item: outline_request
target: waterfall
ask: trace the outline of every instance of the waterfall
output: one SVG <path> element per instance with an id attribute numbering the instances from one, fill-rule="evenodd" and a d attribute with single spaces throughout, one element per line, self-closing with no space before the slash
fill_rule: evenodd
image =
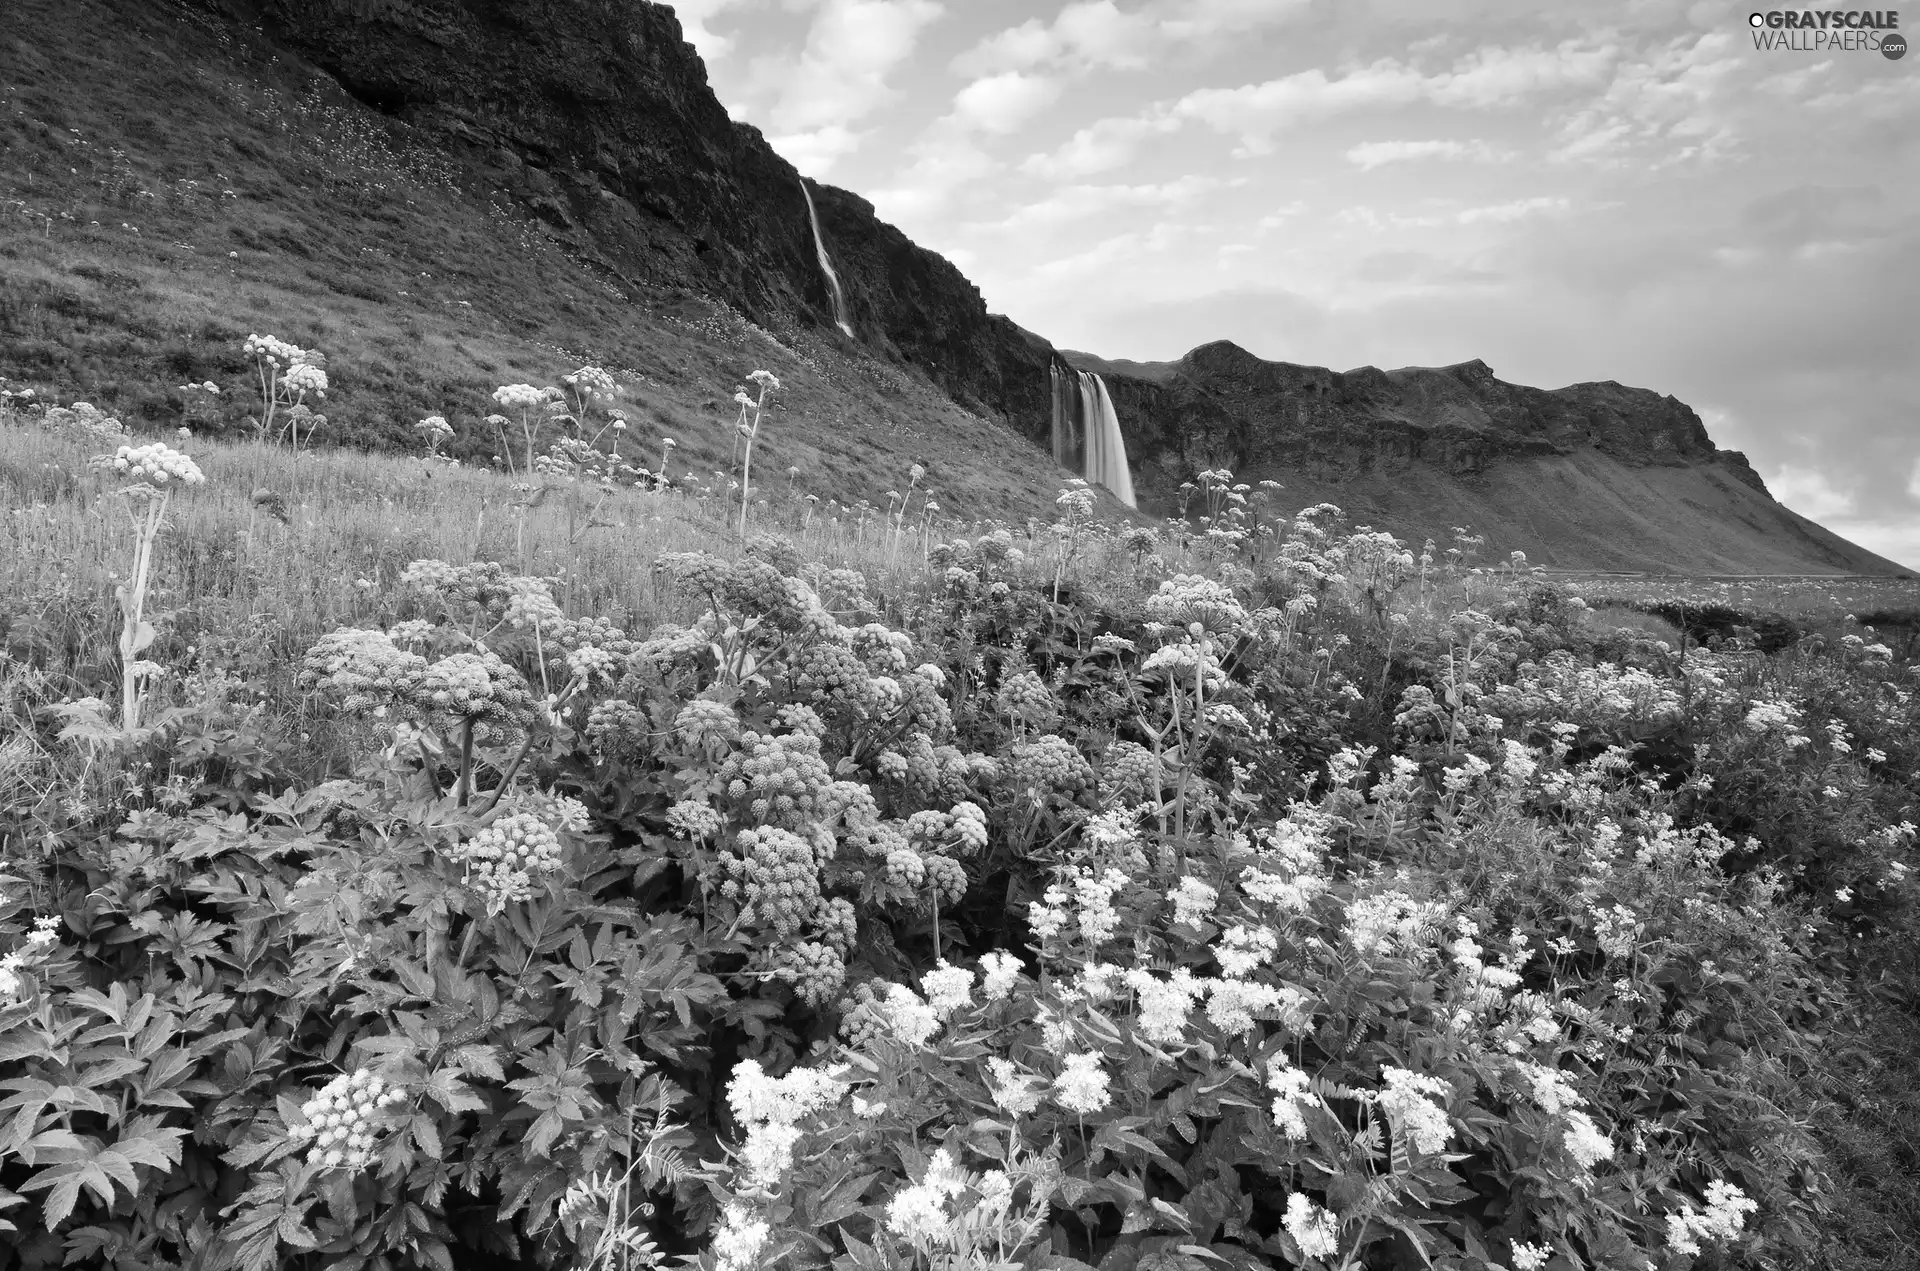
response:
<path id="1" fill-rule="evenodd" d="M 828 286 L 832 303 L 835 323 L 843 333 L 852 338 L 855 334 L 849 322 L 844 294 L 823 242 L 813 201 L 804 178 L 800 182 L 807 209 L 818 260 Z"/>
<path id="2" fill-rule="evenodd" d="M 1125 447 L 1109 392 L 1099 375 L 1075 370 L 1058 358 L 1050 366 L 1052 394 L 1052 440 L 1055 462 L 1079 474 L 1091 484 L 1102 486 L 1128 507 L 1136 506 Z"/>

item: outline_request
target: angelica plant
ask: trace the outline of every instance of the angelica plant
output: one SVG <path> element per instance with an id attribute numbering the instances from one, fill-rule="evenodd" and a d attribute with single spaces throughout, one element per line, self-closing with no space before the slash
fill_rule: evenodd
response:
<path id="1" fill-rule="evenodd" d="M 139 656 L 155 640 L 156 630 L 144 617 L 154 553 L 168 503 L 175 489 L 204 484 L 206 479 L 196 463 L 188 456 L 159 442 L 140 446 L 122 445 L 113 455 L 95 457 L 93 466 L 113 478 L 129 481 L 119 492 L 124 499 L 135 534 L 135 551 L 130 581 L 116 585 L 115 594 L 123 617 L 119 647 L 122 664 L 121 727 L 129 732 L 138 728 L 146 681 L 161 668 Z"/>
<path id="2" fill-rule="evenodd" d="M 317 400 L 324 400 L 328 386 L 325 356 L 317 350 L 304 349 L 276 337 L 251 334 L 243 344 L 243 352 L 254 360 L 262 400 L 260 416 L 255 420 L 258 442 L 263 445 L 268 438 L 281 435 L 275 429 L 276 418 L 283 408 L 288 411 L 289 421 L 281 431 L 291 435 L 294 452 L 299 450 L 300 423 L 323 419 L 304 405 L 309 393 Z"/>
<path id="3" fill-rule="evenodd" d="M 744 441 L 740 482 L 741 500 L 739 519 L 739 538 L 745 540 L 751 483 L 751 464 L 753 451 L 769 399 L 780 387 L 780 382 L 772 373 L 762 370 L 754 370 L 748 377 L 760 388 L 757 397 L 749 396 L 743 388 L 736 393 L 735 400 L 742 408 L 734 431 Z M 750 425 L 748 421 L 749 411 L 753 412 Z"/>

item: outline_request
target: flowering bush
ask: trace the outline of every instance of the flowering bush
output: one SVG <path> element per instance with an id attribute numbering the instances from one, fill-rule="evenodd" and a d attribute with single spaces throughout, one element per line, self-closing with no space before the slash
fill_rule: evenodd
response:
<path id="1" fill-rule="evenodd" d="M 564 582 L 487 561 L 412 560 L 374 620 L 307 635 L 301 726 L 337 729 L 348 755 L 316 782 L 254 716 L 207 700 L 156 710 L 148 748 L 167 769 L 105 812 L 0 820 L 0 1219 L 22 1265 L 428 1266 L 478 1261 L 726 1267 L 1579 1267 L 1812 1266 L 1834 1222 L 1834 1163 L 1815 1134 L 1855 976 L 1911 931 L 1917 710 L 1910 670 L 1878 643 L 1676 652 L 1589 633 L 1571 600 L 1511 560 L 1495 582 L 1454 556 L 1343 527 L 1332 507 L 1281 516 L 1270 498 L 1213 469 L 1194 485 L 1206 525 L 1108 536 L 1070 488 L 1054 535 L 1000 528 L 926 547 L 917 584 L 811 561 L 772 535 L 655 562 L 663 624 L 585 612 Z M 504 386 L 496 404 L 572 435 L 527 467 L 578 481 L 618 452 L 610 374 L 582 366 L 555 389 Z M 177 451 L 128 445 L 101 466 L 150 508 L 199 474 Z M 97 704 L 44 702 L 20 717 L 84 779 Z M 264 337 L 255 356 L 304 366 Z M 1102 567 L 1121 598 L 1095 607 Z"/>

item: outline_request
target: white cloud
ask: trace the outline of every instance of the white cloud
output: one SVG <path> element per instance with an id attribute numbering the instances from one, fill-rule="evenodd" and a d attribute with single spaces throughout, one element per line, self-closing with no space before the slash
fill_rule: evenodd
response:
<path id="1" fill-rule="evenodd" d="M 993 133 L 1010 133 L 1034 113 L 1055 101 L 1061 92 L 1057 80 L 1046 77 L 1010 71 L 975 80 L 960 91 L 954 99 L 954 112 L 964 122 Z"/>
<path id="2" fill-rule="evenodd" d="M 1366 170 L 1392 163 L 1433 158 L 1490 162 L 1513 158 L 1513 152 L 1499 149 L 1482 140 L 1427 139 L 1423 140 L 1396 140 L 1360 143 L 1344 153 L 1347 160 Z"/>
<path id="3" fill-rule="evenodd" d="M 1433 216 L 1420 216 L 1389 212 L 1383 213 L 1368 205 L 1361 204 L 1341 209 L 1334 218 L 1341 223 L 1357 225 L 1370 231 L 1378 231 L 1383 229 L 1430 228 L 1445 224 L 1444 218 Z"/>
<path id="4" fill-rule="evenodd" d="M 1765 479 L 1776 500 L 1809 519 L 1824 523 L 1830 518 L 1850 517 L 1854 510 L 1854 496 L 1834 487 L 1827 475 L 1817 469 L 1789 464 L 1782 467 L 1773 475 Z"/>
<path id="5" fill-rule="evenodd" d="M 1909 495 L 1916 500 L 1920 500 L 1920 458 L 1916 458 L 1913 468 L 1909 476 L 1906 488 Z"/>
<path id="6" fill-rule="evenodd" d="M 671 7 L 681 23 L 684 36 L 693 45 L 704 61 L 709 64 L 729 54 L 735 39 L 715 33 L 707 24 L 710 19 L 729 9 L 739 7 L 741 0 L 675 0 Z"/>
<path id="7" fill-rule="evenodd" d="M 1539 214 L 1565 212 L 1570 208 L 1570 201 L 1564 197 L 1536 196 L 1493 205 L 1463 209 L 1454 217 L 1460 224 L 1469 224 L 1486 221 L 1497 222 L 1510 222 Z"/>
<path id="8" fill-rule="evenodd" d="M 1002 221 L 977 227 L 1001 230 L 1025 230 L 1055 227 L 1096 215 L 1130 208 L 1180 208 L 1193 206 L 1202 196 L 1227 184 L 1219 177 L 1191 174 L 1170 181 L 1132 185 L 1077 184 L 1060 187 L 1045 197 L 1020 207 Z"/>
<path id="9" fill-rule="evenodd" d="M 1179 127 L 1178 121 L 1164 114 L 1145 116 L 1104 118 L 1082 128 L 1052 153 L 1031 155 L 1021 164 L 1022 170 L 1032 174 L 1065 178 L 1085 176 L 1123 166 L 1133 158 L 1141 143 L 1151 137 L 1171 133 Z"/>
<path id="10" fill-rule="evenodd" d="M 905 223 L 930 215 L 946 206 L 955 190 L 993 176 L 1004 165 L 983 151 L 975 139 L 949 116 L 930 127 L 910 149 L 914 157 L 893 185 L 868 192 L 872 204 L 889 220 Z"/>
<path id="11" fill-rule="evenodd" d="M 1306 210 L 1305 201 L 1294 200 L 1261 217 L 1257 224 L 1258 230 L 1267 231 L 1279 228 L 1292 218 L 1296 217 Z"/>
<path id="12" fill-rule="evenodd" d="M 865 134 L 853 131 L 842 125 L 832 125 L 811 131 L 768 137 L 769 144 L 799 170 L 811 176 L 820 177 L 829 172 L 839 160 L 856 149 Z"/>
<path id="13" fill-rule="evenodd" d="M 1330 77 L 1318 67 L 1240 88 L 1195 90 L 1178 100 L 1170 110 L 1174 117 L 1203 123 L 1240 140 L 1240 155 L 1270 154 L 1276 134 L 1298 123 L 1369 108 L 1404 106 L 1420 101 L 1477 108 L 1506 107 L 1526 98 L 1597 81 L 1619 53 L 1615 46 L 1570 39 L 1552 48 L 1484 48 L 1456 63 L 1452 69 L 1429 74 L 1408 63 L 1389 58 Z"/>
<path id="14" fill-rule="evenodd" d="M 1201 45 L 1286 22 L 1307 9 L 1309 0 L 1153 0 L 1138 9 L 1123 10 L 1112 0 L 1077 0 L 1066 5 L 1051 23 L 1035 18 L 995 33 L 954 59 L 953 68 L 963 74 L 978 75 L 1051 66 L 1087 71 L 1099 69 L 1144 70 L 1173 45 Z"/>
<path id="15" fill-rule="evenodd" d="M 1547 157 L 1553 162 L 1611 166 L 1648 161 L 1641 152 L 1651 146 L 1653 166 L 1715 161 L 1732 154 L 1738 145 L 1737 112 L 1728 100 L 1728 86 L 1744 62 L 1723 32 L 1683 36 L 1618 62 L 1601 96 L 1571 116 L 1560 132 L 1560 143 Z M 1754 102 L 1743 114 L 1764 116 L 1778 112 L 1778 104 Z"/>
<path id="16" fill-rule="evenodd" d="M 895 98 L 898 92 L 886 82 L 888 74 L 913 54 L 922 28 L 942 15 L 942 6 L 932 0 L 823 0 L 815 13 L 804 48 L 798 58 L 761 59 L 761 75 L 779 80 L 776 104 L 770 115 L 795 134 L 852 123 Z"/>

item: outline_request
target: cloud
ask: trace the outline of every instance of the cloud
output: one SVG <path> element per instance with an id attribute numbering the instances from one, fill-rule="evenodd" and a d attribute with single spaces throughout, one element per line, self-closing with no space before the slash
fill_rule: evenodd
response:
<path id="1" fill-rule="evenodd" d="M 1054 152 L 1029 156 L 1021 165 L 1022 170 L 1031 174 L 1064 178 L 1086 176 L 1123 166 L 1133 158 L 1141 144 L 1151 137 L 1170 134 L 1178 129 L 1180 123 L 1170 116 L 1161 114 L 1100 119 L 1078 130 Z"/>
<path id="2" fill-rule="evenodd" d="M 950 115 L 929 128 L 909 149 L 913 158 L 894 183 L 867 193 L 874 206 L 891 220 L 902 223 L 923 219 L 946 207 L 954 191 L 990 177 L 1004 165 L 984 151 L 971 133 L 955 125 Z"/>
<path id="3" fill-rule="evenodd" d="M 1508 222 L 1540 214 L 1566 212 L 1570 207 L 1570 201 L 1563 197 L 1537 196 L 1492 205 L 1463 209 L 1455 215 L 1457 223 L 1466 224 L 1488 221 L 1495 222 Z"/>
<path id="4" fill-rule="evenodd" d="M 1429 139 L 1425 140 L 1396 140 L 1360 143 L 1345 151 L 1345 158 L 1365 171 L 1392 163 L 1435 158 L 1441 159 L 1492 162 L 1513 158 L 1513 152 L 1499 149 L 1482 140 Z"/>
<path id="5" fill-rule="evenodd" d="M 672 7 L 681 24 L 684 37 L 693 45 L 704 61 L 711 63 L 724 57 L 733 49 L 734 39 L 714 32 L 707 24 L 710 19 L 729 9 L 739 7 L 743 0 L 674 0 Z"/>
<path id="6" fill-rule="evenodd" d="M 1906 489 L 1909 496 L 1916 500 L 1920 500 L 1920 458 L 1916 458 L 1911 472 L 1908 478 Z"/>
<path id="7" fill-rule="evenodd" d="M 1277 134 L 1298 124 L 1348 112 L 1426 102 L 1484 109 L 1512 105 L 1523 99 L 1600 80 L 1619 52 L 1615 46 L 1571 38 L 1552 48 L 1484 48 L 1457 62 L 1451 69 L 1430 74 L 1409 63 L 1386 57 L 1366 66 L 1352 66 L 1333 78 L 1317 67 L 1235 89 L 1207 88 L 1188 93 L 1170 107 L 1173 118 L 1203 123 L 1240 140 L 1240 155 L 1270 154 Z"/>
<path id="8" fill-rule="evenodd" d="M 1573 115 L 1561 130 L 1560 143 L 1548 156 L 1552 162 L 1612 166 L 1642 162 L 1641 153 L 1652 149 L 1655 167 L 1716 161 L 1733 155 L 1739 148 L 1738 118 L 1769 115 L 1779 110 L 1778 103 L 1755 102 L 1737 111 L 1729 99 L 1729 88 L 1742 64 L 1730 38 L 1720 31 L 1682 36 L 1618 61 L 1602 94 Z"/>
<path id="9" fill-rule="evenodd" d="M 993 133 L 1009 133 L 1032 115 L 1057 99 L 1061 91 L 1058 81 L 1047 77 L 1010 71 L 975 80 L 960 91 L 954 99 L 954 113 L 968 124 Z"/>
<path id="10" fill-rule="evenodd" d="M 1300 200 L 1294 200 L 1261 217 L 1257 224 L 1258 230 L 1267 231 L 1279 228 L 1305 211 L 1307 206 L 1305 202 Z"/>
<path id="11" fill-rule="evenodd" d="M 964 75 L 984 75 L 1049 66 L 1079 71 L 1145 69 L 1174 45 L 1204 46 L 1228 37 L 1287 22 L 1308 8 L 1309 0 L 1153 0 L 1138 9 L 1123 10 L 1112 0 L 1077 0 L 1066 5 L 1050 24 L 1036 17 L 993 34 L 953 59 L 953 69 Z"/>
<path id="12" fill-rule="evenodd" d="M 814 15 L 803 50 L 796 60 L 782 56 L 759 59 L 759 76 L 779 81 L 771 115 L 794 135 L 855 122 L 899 95 L 887 82 L 888 74 L 913 55 L 921 30 L 942 15 L 942 6 L 932 0 L 822 0 Z"/>
<path id="13" fill-rule="evenodd" d="M 1357 204 L 1342 209 L 1333 217 L 1337 222 L 1359 226 L 1370 231 L 1377 231 L 1385 229 L 1415 229 L 1436 227 L 1445 223 L 1445 218 L 1428 215 L 1408 215 L 1395 212 L 1381 212 L 1367 204 Z"/>
<path id="14" fill-rule="evenodd" d="M 828 173 L 840 159 L 856 150 L 864 134 L 853 131 L 842 125 L 832 125 L 811 131 L 769 137 L 768 142 L 775 150 L 802 172 L 812 176 L 821 177 Z"/>
<path id="15" fill-rule="evenodd" d="M 1812 520 L 1823 523 L 1833 518 L 1850 516 L 1854 512 L 1855 500 L 1853 495 L 1835 488 L 1830 477 L 1824 471 L 1796 465 L 1785 465 L 1766 478 L 1769 489 L 1777 501 Z"/>
<path id="16" fill-rule="evenodd" d="M 1059 187 L 1041 199 L 1023 205 L 1001 221 L 975 227 L 1009 231 L 1052 228 L 1096 215 L 1134 208 L 1176 209 L 1193 206 L 1201 197 L 1228 184 L 1220 177 L 1191 174 L 1167 182 L 1130 185 L 1077 184 Z"/>

